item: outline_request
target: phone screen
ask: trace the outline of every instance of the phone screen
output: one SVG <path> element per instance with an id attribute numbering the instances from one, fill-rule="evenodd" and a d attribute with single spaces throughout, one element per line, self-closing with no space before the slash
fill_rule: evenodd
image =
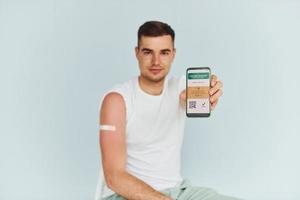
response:
<path id="1" fill-rule="evenodd" d="M 186 113 L 187 117 L 209 117 L 210 115 L 210 104 L 209 97 L 210 81 L 211 75 L 210 68 L 206 67 L 194 67 L 192 68 L 188 68 L 186 72 Z"/>

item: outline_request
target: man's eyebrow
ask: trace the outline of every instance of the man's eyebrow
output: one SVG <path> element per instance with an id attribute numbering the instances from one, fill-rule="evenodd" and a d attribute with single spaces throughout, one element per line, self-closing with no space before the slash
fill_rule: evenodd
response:
<path id="1" fill-rule="evenodd" d="M 154 50 L 147 48 L 142 48 L 141 50 L 142 52 L 147 51 L 151 52 Z M 172 51 L 168 48 L 166 49 L 159 50 L 162 52 L 170 52 Z"/>
<path id="2" fill-rule="evenodd" d="M 152 49 L 146 48 L 142 48 L 141 52 L 142 51 L 154 51 Z"/>
<path id="3" fill-rule="evenodd" d="M 162 49 L 161 52 L 171 52 L 171 50 L 169 49 Z"/>

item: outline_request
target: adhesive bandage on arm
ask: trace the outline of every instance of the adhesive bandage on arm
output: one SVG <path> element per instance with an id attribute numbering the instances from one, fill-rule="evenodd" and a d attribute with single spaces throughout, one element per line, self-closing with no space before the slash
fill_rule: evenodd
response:
<path id="1" fill-rule="evenodd" d="M 112 125 L 100 125 L 100 130 L 109 131 L 115 132 L 116 131 L 116 127 Z"/>

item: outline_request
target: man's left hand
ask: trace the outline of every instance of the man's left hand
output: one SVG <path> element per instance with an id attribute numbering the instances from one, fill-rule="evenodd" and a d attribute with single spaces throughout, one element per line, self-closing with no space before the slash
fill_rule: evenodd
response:
<path id="1" fill-rule="evenodd" d="M 223 84 L 222 82 L 218 80 L 216 75 L 212 75 L 211 78 L 209 93 L 210 100 L 211 106 L 212 111 L 216 106 L 220 97 L 222 96 L 223 92 L 222 90 Z M 185 107 L 186 95 L 186 94 L 185 90 L 183 90 L 180 95 L 180 102 L 183 107 Z"/>
<path id="2" fill-rule="evenodd" d="M 220 97 L 222 96 L 223 92 L 222 90 L 223 84 L 222 82 L 218 80 L 216 75 L 212 75 L 211 78 L 210 86 L 212 87 L 210 88 L 209 92 L 211 107 L 212 111 L 216 106 Z"/>

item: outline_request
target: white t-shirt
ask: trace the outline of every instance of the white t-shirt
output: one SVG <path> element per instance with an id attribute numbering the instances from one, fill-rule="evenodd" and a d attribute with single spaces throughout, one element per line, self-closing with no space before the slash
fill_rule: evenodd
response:
<path id="1" fill-rule="evenodd" d="M 163 90 L 160 95 L 156 96 L 148 94 L 141 89 L 138 80 L 138 76 L 122 84 L 117 85 L 106 93 L 115 92 L 121 94 L 125 102 L 126 110 L 126 133 L 127 155 L 127 163 L 126 168 L 127 172 L 140 179 L 155 189 L 160 190 L 173 187 L 182 181 L 182 177 L 180 172 L 181 148 L 183 139 L 185 119 L 185 109 L 180 106 L 179 97 L 180 92 L 185 88 L 185 81 L 184 77 L 179 78 L 166 76 Z M 100 176 L 97 188 L 103 186 L 97 189 L 96 199 L 102 198 L 115 193 L 107 187 L 103 176 Z"/>

